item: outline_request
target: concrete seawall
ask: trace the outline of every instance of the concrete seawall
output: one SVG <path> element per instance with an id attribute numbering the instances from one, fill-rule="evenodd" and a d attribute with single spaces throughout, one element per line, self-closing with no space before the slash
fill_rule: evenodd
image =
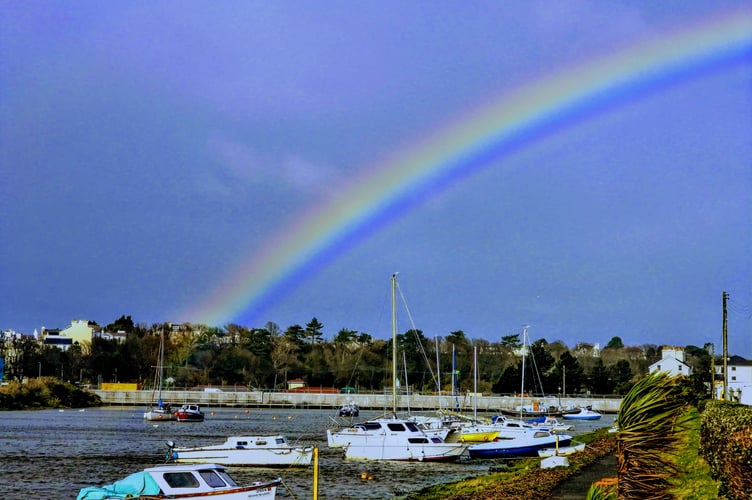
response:
<path id="1" fill-rule="evenodd" d="M 271 407 L 336 409 L 352 399 L 363 409 L 382 410 L 392 408 L 392 394 L 348 394 L 247 391 L 240 392 L 224 391 L 211 392 L 197 391 L 162 391 L 162 400 L 174 406 L 189 403 L 199 404 L 208 407 Z M 398 396 L 398 405 L 401 409 L 430 410 L 459 407 L 465 410 L 473 408 L 475 399 L 471 393 L 455 397 L 446 395 L 407 395 Z M 588 398 L 570 397 L 548 397 L 544 398 L 523 398 L 522 405 L 532 405 L 535 399 L 543 406 L 556 405 L 564 408 L 591 406 L 594 410 L 604 413 L 616 413 L 622 398 L 592 397 Z M 152 401 L 153 391 L 91 390 L 107 405 L 136 406 L 148 406 Z M 501 408 L 508 409 L 520 406 L 520 398 L 511 396 L 477 395 L 477 410 L 483 412 L 498 412 Z"/>

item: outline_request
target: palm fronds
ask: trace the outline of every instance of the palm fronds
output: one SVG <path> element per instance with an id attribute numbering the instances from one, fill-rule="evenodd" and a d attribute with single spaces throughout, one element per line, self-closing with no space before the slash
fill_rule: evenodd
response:
<path id="1" fill-rule="evenodd" d="M 634 498 L 671 499 L 669 478 L 677 472 L 671 456 L 681 445 L 682 432 L 686 427 L 681 417 L 687 404 L 682 394 L 680 379 L 661 372 L 648 376 L 637 382 L 622 401 L 617 419 L 618 498 Z"/>

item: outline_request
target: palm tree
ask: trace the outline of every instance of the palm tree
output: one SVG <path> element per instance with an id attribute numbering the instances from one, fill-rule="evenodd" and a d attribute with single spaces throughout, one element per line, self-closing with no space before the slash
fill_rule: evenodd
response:
<path id="1" fill-rule="evenodd" d="M 658 372 L 647 376 L 635 384 L 622 401 L 616 423 L 619 430 L 617 434 L 618 484 L 618 499 L 634 498 L 669 499 L 674 497 L 669 493 L 671 486 L 669 479 L 676 473 L 676 466 L 672 458 L 672 453 L 678 450 L 681 445 L 686 423 L 681 417 L 686 414 L 687 401 L 682 392 L 682 382 L 680 378 L 670 376 L 664 372 Z"/>

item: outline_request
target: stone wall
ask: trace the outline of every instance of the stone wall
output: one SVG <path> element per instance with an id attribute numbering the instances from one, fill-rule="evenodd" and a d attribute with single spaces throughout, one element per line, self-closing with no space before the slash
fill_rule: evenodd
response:
<path id="1" fill-rule="evenodd" d="M 267 407 L 314 408 L 338 408 L 350 400 L 354 401 L 363 409 L 392 409 L 392 394 L 337 394 L 251 391 L 237 392 L 219 391 L 215 392 L 193 391 L 162 391 L 162 400 L 174 406 L 187 403 L 200 404 L 209 407 Z M 407 395 L 398 396 L 398 409 L 428 410 L 459 407 L 464 410 L 473 409 L 475 404 L 480 412 L 497 412 L 501 409 L 511 409 L 520 405 L 520 398 L 509 396 L 479 396 L 476 403 L 470 395 L 453 396 L 443 395 Z M 592 398 L 553 397 L 541 400 L 541 405 L 555 405 L 565 408 L 572 408 L 590 406 L 595 410 L 604 413 L 616 413 L 622 398 L 590 397 Z M 93 390 L 106 405 L 146 406 L 152 402 L 153 391 L 115 391 Z M 521 404 L 532 405 L 534 399 L 524 398 Z"/>

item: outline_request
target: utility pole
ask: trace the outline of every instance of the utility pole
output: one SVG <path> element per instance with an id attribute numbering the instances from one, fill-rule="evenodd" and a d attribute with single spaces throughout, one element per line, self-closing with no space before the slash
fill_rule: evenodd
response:
<path id="1" fill-rule="evenodd" d="M 715 399 L 716 395 L 715 390 L 715 359 L 714 344 L 710 342 L 711 356 L 711 399 Z"/>
<path id="2" fill-rule="evenodd" d="M 728 376 L 727 369 L 728 355 L 727 332 L 727 301 L 729 297 L 728 292 L 724 291 L 722 294 L 723 320 L 723 339 L 722 337 L 723 345 L 723 400 L 725 401 L 729 400 L 728 393 Z"/>

